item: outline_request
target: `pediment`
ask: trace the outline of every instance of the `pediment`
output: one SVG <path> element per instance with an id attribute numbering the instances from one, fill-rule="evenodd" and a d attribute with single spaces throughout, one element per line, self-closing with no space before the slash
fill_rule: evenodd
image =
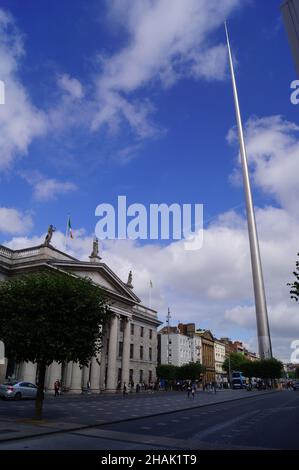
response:
<path id="1" fill-rule="evenodd" d="M 119 292 L 119 291 L 113 283 L 105 277 L 102 275 L 104 274 L 97 271 L 89 271 L 89 272 L 85 270 L 84 271 L 80 270 L 73 270 L 73 273 L 81 277 L 86 277 L 91 278 L 92 281 L 96 284 L 104 288 L 108 288 L 110 290 L 115 292 Z"/>
<path id="2" fill-rule="evenodd" d="M 59 263 L 59 268 L 64 270 L 69 271 L 78 276 L 82 277 L 86 277 L 90 278 L 93 282 L 103 288 L 103 289 L 121 296 L 126 298 L 131 301 L 140 303 L 140 300 L 131 289 L 126 286 L 121 280 L 108 266 L 103 263 L 98 265 L 86 264 L 78 262 L 80 263 L 70 263 L 66 264 L 62 263 Z"/>

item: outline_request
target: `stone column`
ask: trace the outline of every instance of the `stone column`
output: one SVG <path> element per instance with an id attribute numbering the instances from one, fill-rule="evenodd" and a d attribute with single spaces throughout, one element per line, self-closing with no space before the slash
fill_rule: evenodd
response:
<path id="1" fill-rule="evenodd" d="M 122 363 L 122 371 L 121 378 L 122 386 L 123 386 L 125 382 L 128 387 L 129 378 L 129 374 L 130 352 L 130 320 L 128 317 L 124 323 L 123 342 Z"/>
<path id="2" fill-rule="evenodd" d="M 118 320 L 118 317 L 116 315 L 111 319 L 110 328 L 109 342 L 108 357 L 108 365 L 107 378 L 106 391 L 110 392 L 114 392 L 116 389 L 116 383 L 117 379 L 116 372 L 117 345 Z"/>
<path id="3" fill-rule="evenodd" d="M 64 384 L 63 384 L 67 391 L 68 390 L 69 390 L 71 385 L 72 371 L 73 366 L 73 362 L 68 362 L 66 368 L 66 370 Z"/>
<path id="4" fill-rule="evenodd" d="M 37 365 L 31 362 L 25 362 L 23 363 L 22 376 L 22 380 L 28 382 L 30 382 L 34 384 L 36 383 L 36 375 Z"/>
<path id="5" fill-rule="evenodd" d="M 61 381 L 61 373 L 62 365 L 55 361 L 50 364 L 48 372 L 48 376 L 47 389 L 50 390 L 54 390 L 54 384 L 57 379 L 60 381 Z"/>
<path id="6" fill-rule="evenodd" d="M 83 388 L 87 389 L 87 385 L 89 380 L 90 370 L 90 363 L 88 366 L 84 366 L 83 369 L 83 375 L 82 373 L 83 377 Z"/>
<path id="7" fill-rule="evenodd" d="M 7 368 L 8 361 L 6 357 L 4 360 L 4 364 L 0 364 L 0 383 L 3 383 L 5 380 Z"/>
<path id="8" fill-rule="evenodd" d="M 82 370 L 77 362 L 73 362 L 72 373 L 72 377 L 71 379 L 70 390 L 68 390 L 72 393 L 81 393 L 82 391 Z"/>
<path id="9" fill-rule="evenodd" d="M 91 391 L 94 393 L 99 393 L 100 391 L 100 382 L 101 362 L 100 364 L 101 355 L 99 354 L 98 353 L 97 357 L 93 356 L 91 363 L 91 374 L 90 379 Z"/>

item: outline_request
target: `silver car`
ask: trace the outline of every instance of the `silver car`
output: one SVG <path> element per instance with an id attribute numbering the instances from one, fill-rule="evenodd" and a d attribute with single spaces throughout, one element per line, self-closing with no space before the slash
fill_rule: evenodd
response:
<path id="1" fill-rule="evenodd" d="M 37 386 L 29 382 L 19 381 L 16 381 L 7 383 L 0 385 L 0 398 L 6 399 L 10 399 L 19 400 L 23 398 L 28 398 L 35 399 L 37 392 Z"/>

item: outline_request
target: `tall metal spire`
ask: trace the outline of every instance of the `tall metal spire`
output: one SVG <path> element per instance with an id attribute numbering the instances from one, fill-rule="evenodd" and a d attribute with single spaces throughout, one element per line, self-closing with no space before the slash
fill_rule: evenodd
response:
<path id="1" fill-rule="evenodd" d="M 252 273 L 254 290 L 256 313 L 258 342 L 260 358 L 264 359 L 272 357 L 272 351 L 269 326 L 267 309 L 264 286 L 263 276 L 256 225 L 251 189 L 249 175 L 246 150 L 245 146 L 243 129 L 234 70 L 229 38 L 226 22 L 225 27 L 232 84 L 238 131 L 240 150 L 243 178 L 246 206 L 249 239 L 251 258 Z"/>

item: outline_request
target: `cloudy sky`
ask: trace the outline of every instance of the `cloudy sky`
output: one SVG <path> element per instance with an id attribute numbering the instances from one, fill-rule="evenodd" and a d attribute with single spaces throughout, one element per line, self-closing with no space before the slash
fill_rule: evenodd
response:
<path id="1" fill-rule="evenodd" d="M 0 10 L 0 78 L 5 84 L 6 103 L 0 106 L 0 243 L 16 248 L 41 243 L 50 222 L 57 227 L 52 244 L 63 250 L 67 215 L 71 215 L 75 238 L 68 241 L 68 252 L 81 259 L 89 258 L 96 223 L 95 208 L 100 203 L 116 204 L 118 195 L 126 195 L 129 204 L 137 202 L 148 206 L 152 203 L 204 203 L 204 241 L 202 249 L 195 252 L 185 251 L 183 241 L 104 241 L 101 245 L 102 259 L 125 280 L 132 268 L 134 289 L 146 304 L 149 300 L 149 280 L 153 283 L 152 306 L 158 310 L 160 319 L 164 322 L 168 306 L 172 313 L 172 323 L 194 321 L 198 327 L 211 329 L 215 334 L 243 340 L 252 349 L 256 349 L 256 328 L 244 202 L 238 154 L 231 86 L 228 70 L 223 21 L 228 20 L 235 62 L 251 172 L 274 353 L 278 357 L 288 361 L 292 352 L 291 342 L 299 338 L 299 307 L 289 300 L 287 282 L 291 280 L 299 245 L 298 173 L 299 159 L 299 107 L 290 102 L 290 83 L 296 76 L 279 9 L 281 0 L 156 0 L 64 0 L 55 2 L 48 0 L 2 0 Z"/>

